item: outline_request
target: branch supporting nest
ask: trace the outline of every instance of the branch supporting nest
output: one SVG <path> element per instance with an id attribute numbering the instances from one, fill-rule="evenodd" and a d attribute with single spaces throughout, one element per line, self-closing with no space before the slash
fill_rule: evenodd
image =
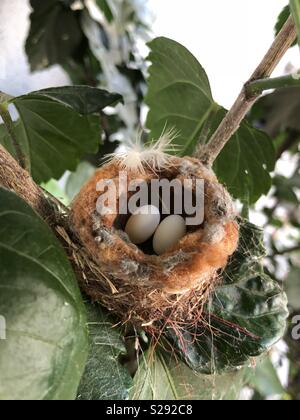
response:
<path id="1" fill-rule="evenodd" d="M 28 172 L 22 168 L 12 156 L 0 145 L 0 185 L 14 192 L 23 199 L 35 210 L 40 214 L 43 219 L 47 219 L 49 216 L 48 211 L 49 207 L 49 203 L 44 194 L 41 188 L 38 187 L 33 180 Z"/>
<path id="2" fill-rule="evenodd" d="M 0 185 L 7 189 L 16 193 L 20 197 L 41 216 L 52 229 L 55 230 L 56 225 L 60 225 L 65 226 L 69 210 L 53 197 L 47 193 L 34 182 L 30 174 L 24 169 L 20 165 L 0 144 Z"/>

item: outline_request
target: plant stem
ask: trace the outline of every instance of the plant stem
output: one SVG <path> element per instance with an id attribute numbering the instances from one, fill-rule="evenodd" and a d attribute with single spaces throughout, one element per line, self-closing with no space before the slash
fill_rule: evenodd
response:
<path id="1" fill-rule="evenodd" d="M 2 186 L 9 190 L 13 191 L 24 200 L 45 219 L 49 220 L 49 214 L 50 206 L 41 188 L 37 185 L 35 183 L 28 172 L 20 166 L 20 165 L 8 152 L 5 148 L 0 145 L 0 186 Z"/>
<path id="2" fill-rule="evenodd" d="M 248 81 L 244 86 L 240 94 L 231 109 L 223 120 L 218 128 L 213 135 L 210 140 L 205 146 L 201 145 L 197 148 L 195 155 L 197 157 L 206 165 L 211 166 L 219 154 L 240 126 L 240 124 L 259 96 L 258 94 L 248 98 L 246 94 L 246 86 L 257 80 L 268 78 L 272 73 L 284 55 L 293 43 L 297 35 L 294 23 L 292 17 L 289 18 L 280 32 L 275 39 L 272 45 L 267 53 Z"/>
<path id="3" fill-rule="evenodd" d="M 300 88 L 300 74 L 296 73 L 291 75 L 274 78 L 270 78 L 260 79 L 250 82 L 245 86 L 246 96 L 248 98 L 256 97 L 261 94 L 266 90 L 282 88 L 291 87 L 295 86 Z"/>
<path id="4" fill-rule="evenodd" d="M 9 135 L 16 153 L 17 159 L 19 163 L 22 168 L 26 169 L 27 165 L 27 160 L 21 148 L 16 136 L 14 128 L 14 124 L 9 112 L 7 103 L 3 102 L 5 103 L 0 103 L 0 116 L 2 119 Z"/>

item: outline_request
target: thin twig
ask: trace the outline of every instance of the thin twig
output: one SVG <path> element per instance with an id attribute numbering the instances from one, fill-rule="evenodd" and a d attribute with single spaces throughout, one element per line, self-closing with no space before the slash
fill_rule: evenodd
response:
<path id="1" fill-rule="evenodd" d="M 246 92 L 246 86 L 250 83 L 256 80 L 268 78 L 272 73 L 286 52 L 296 39 L 296 29 L 292 17 L 290 17 L 274 41 L 271 47 L 242 90 L 230 111 L 228 113 L 210 140 L 205 146 L 199 145 L 195 155 L 207 165 L 211 166 L 219 154 L 227 143 L 238 129 L 242 121 L 259 96 L 258 94 L 248 99 Z"/>

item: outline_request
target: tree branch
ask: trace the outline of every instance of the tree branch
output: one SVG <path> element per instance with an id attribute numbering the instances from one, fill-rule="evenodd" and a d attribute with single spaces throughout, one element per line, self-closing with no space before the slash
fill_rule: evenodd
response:
<path id="1" fill-rule="evenodd" d="M 0 145 L 0 185 L 14 192 L 25 201 L 53 228 L 58 224 L 65 226 L 66 215 L 64 214 L 66 210 L 63 207 L 57 200 L 46 193 L 35 183 L 28 172 L 20 166 L 18 162 Z"/>
<path id="2" fill-rule="evenodd" d="M 292 17 L 290 17 L 274 41 L 271 47 L 242 90 L 230 111 L 228 113 L 210 140 L 206 145 L 199 145 L 196 151 L 195 156 L 197 157 L 207 165 L 211 166 L 219 154 L 227 143 L 238 129 L 242 121 L 259 96 L 256 94 L 249 98 L 246 94 L 246 86 L 256 80 L 268 78 L 272 73 L 286 52 L 293 43 L 296 38 L 296 29 Z"/>
<path id="3" fill-rule="evenodd" d="M 41 190 L 34 182 L 27 171 L 23 169 L 7 151 L 0 144 L 0 184 L 6 188 L 13 191 L 22 198 L 34 209 L 43 216 L 42 211 L 43 213 L 44 200 L 45 198 Z"/>

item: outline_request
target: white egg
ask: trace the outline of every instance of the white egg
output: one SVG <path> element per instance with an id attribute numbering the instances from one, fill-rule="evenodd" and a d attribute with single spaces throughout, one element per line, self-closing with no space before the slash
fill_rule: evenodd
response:
<path id="1" fill-rule="evenodd" d="M 186 226 L 185 220 L 181 216 L 177 215 L 172 215 L 164 219 L 158 227 L 155 233 L 153 240 L 153 248 L 156 254 L 160 255 L 172 248 L 181 238 L 185 236 L 187 231 Z"/>
<path id="2" fill-rule="evenodd" d="M 146 242 L 153 235 L 157 228 L 160 222 L 160 213 L 158 208 L 149 204 L 138 209 L 129 219 L 126 225 L 125 230 L 129 237 L 132 243 L 137 245 Z"/>

